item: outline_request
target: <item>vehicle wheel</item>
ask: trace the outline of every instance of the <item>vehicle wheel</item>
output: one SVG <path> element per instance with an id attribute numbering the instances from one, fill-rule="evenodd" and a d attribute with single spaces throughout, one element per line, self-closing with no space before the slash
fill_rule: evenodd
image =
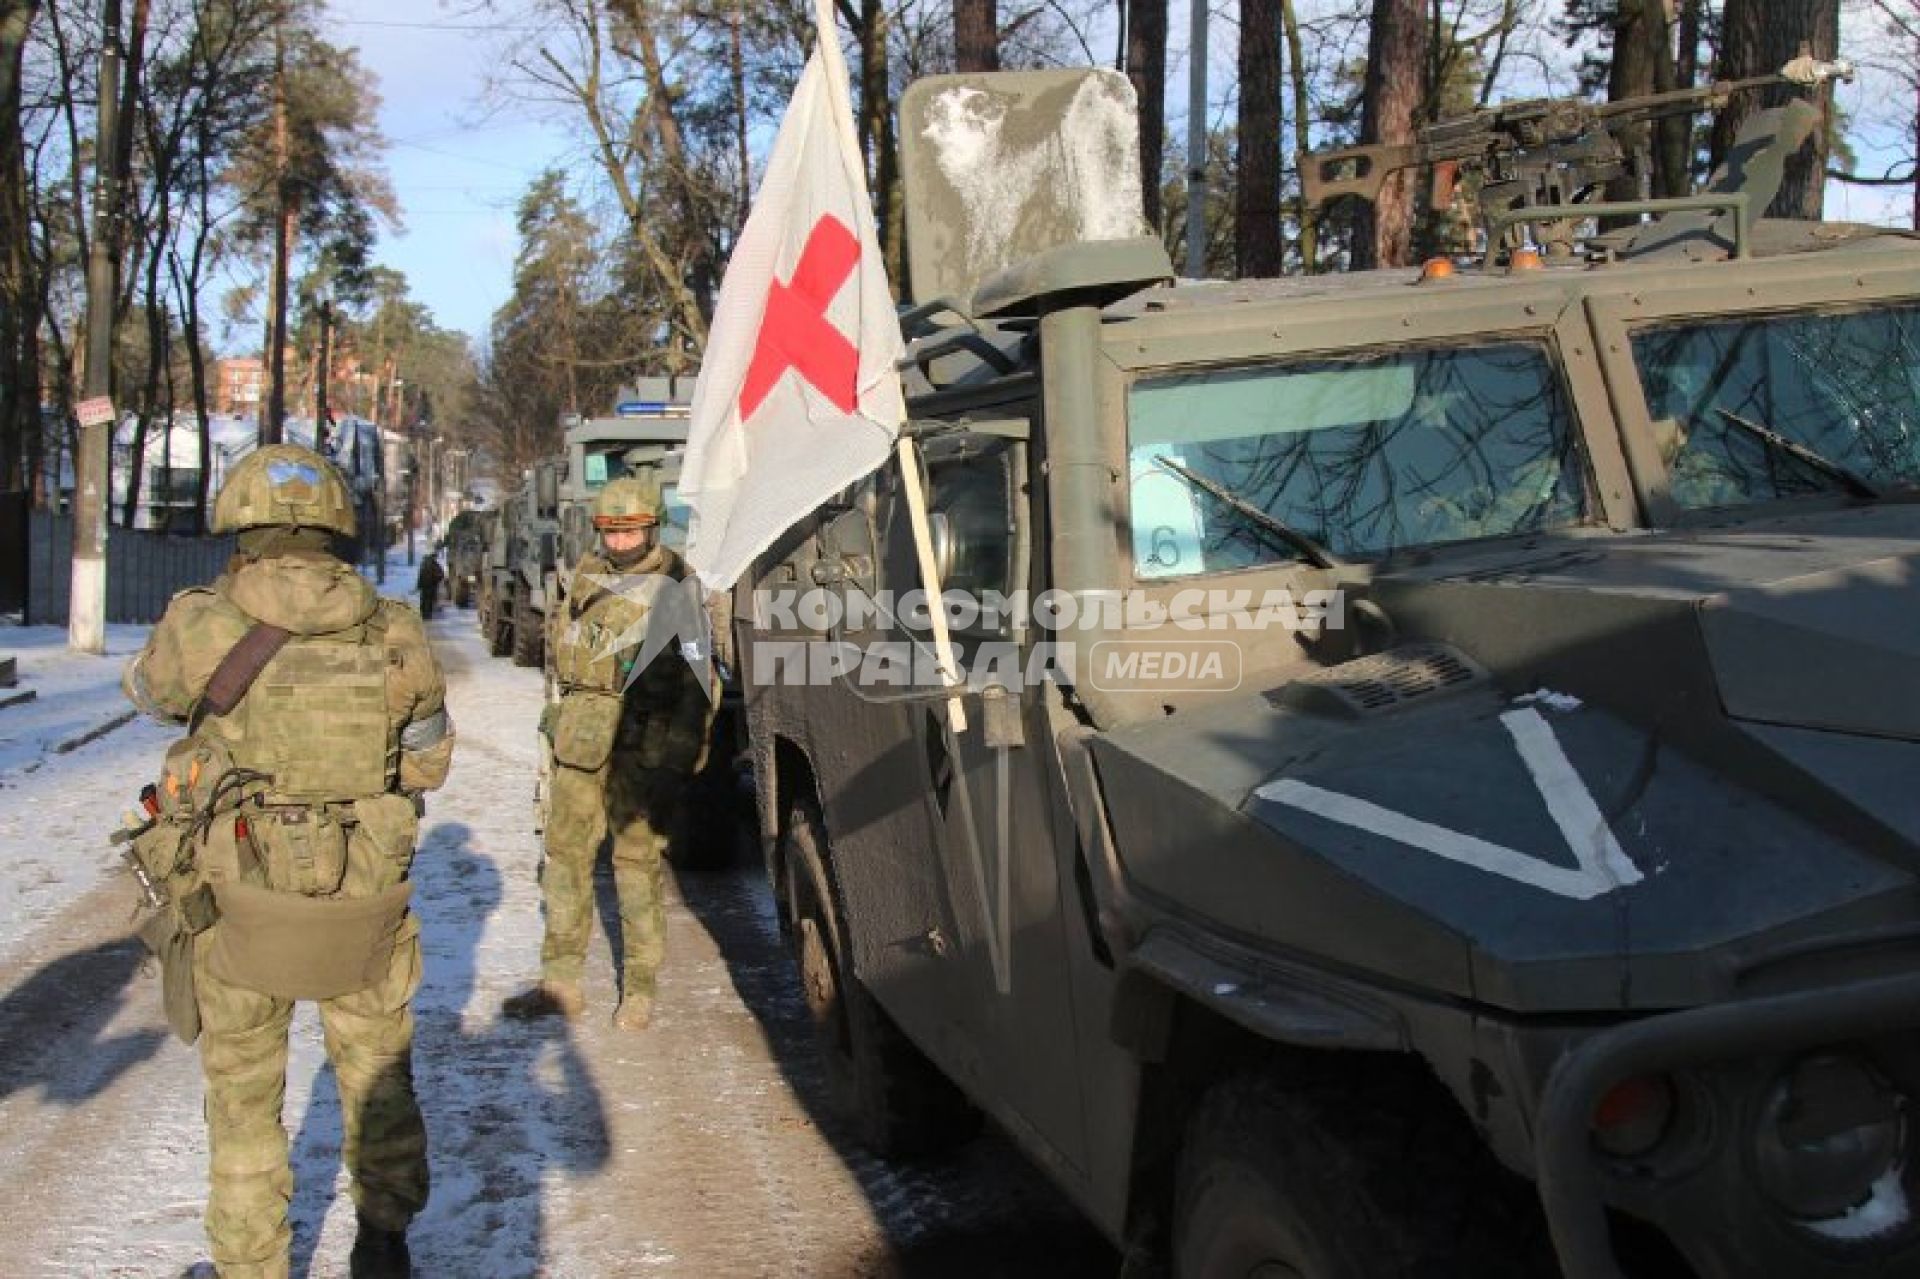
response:
<path id="1" fill-rule="evenodd" d="M 960 1144 L 979 1131 L 980 1114 L 953 1084 L 910 1042 L 853 975 L 835 921 L 834 909 L 808 869 L 809 859 L 831 876 L 823 825 L 812 802 L 801 799 L 789 810 L 785 834 L 793 940 L 803 993 L 825 1064 L 834 1109 L 852 1126 L 861 1142 L 883 1157 L 929 1154 Z"/>
<path id="2" fill-rule="evenodd" d="M 510 652 L 511 638 L 510 626 L 500 619 L 497 594 L 489 591 L 482 598 L 480 610 L 480 629 L 487 642 L 489 654 L 494 657 L 505 656 Z"/>
<path id="3" fill-rule="evenodd" d="M 1545 1244 L 1544 1224 L 1530 1195 L 1478 1145 L 1464 1121 L 1441 1110 L 1446 1101 L 1419 1090 L 1374 1091 L 1349 1084 L 1288 1087 L 1269 1077 L 1248 1077 L 1221 1084 L 1206 1096 L 1187 1127 L 1177 1171 L 1173 1235 L 1174 1276 L 1179 1279 L 1412 1279 L 1418 1276 L 1467 1275 L 1497 1279 L 1558 1273 Z"/>
<path id="4" fill-rule="evenodd" d="M 514 664 L 523 667 L 537 667 L 542 665 L 544 648 L 540 619 L 531 606 L 529 590 L 522 585 L 516 589 L 511 629 L 511 651 Z"/>

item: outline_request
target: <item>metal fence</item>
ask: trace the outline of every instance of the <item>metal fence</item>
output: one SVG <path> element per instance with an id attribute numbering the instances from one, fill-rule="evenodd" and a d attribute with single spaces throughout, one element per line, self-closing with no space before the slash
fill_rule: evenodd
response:
<path id="1" fill-rule="evenodd" d="M 24 491 L 0 492 L 0 614 L 19 612 L 26 606 L 28 576 L 28 536 L 29 494 Z"/>
<path id="2" fill-rule="evenodd" d="M 189 537 L 115 527 L 109 532 L 107 564 L 107 622 L 148 623 L 159 620 L 173 594 L 188 587 L 210 583 L 222 572 L 235 547 L 231 537 Z M 67 621 L 71 582 L 72 518 L 34 511 L 28 518 L 25 621 L 30 624 L 63 624 Z"/>

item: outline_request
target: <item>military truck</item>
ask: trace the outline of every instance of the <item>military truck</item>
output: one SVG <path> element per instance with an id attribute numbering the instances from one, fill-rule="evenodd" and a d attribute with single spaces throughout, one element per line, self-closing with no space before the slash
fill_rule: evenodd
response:
<path id="1" fill-rule="evenodd" d="M 479 626 L 494 656 L 510 655 L 517 666 L 541 666 L 544 658 L 545 611 L 557 570 L 560 528 L 559 489 L 564 463 L 560 457 L 540 460 L 526 475 L 521 487 L 501 505 L 497 526 L 483 560 Z"/>
<path id="2" fill-rule="evenodd" d="M 564 467 L 560 488 L 561 560 L 570 566 L 596 544 L 591 522 L 591 500 L 609 480 L 625 474 L 653 471 L 659 479 L 667 507 L 660 535 L 663 543 L 676 548 L 685 545 L 686 507 L 674 497 L 679 475 L 679 459 L 687 440 L 688 416 L 695 375 L 643 378 L 620 391 L 614 415 L 571 421 L 564 431 Z"/>
<path id="3" fill-rule="evenodd" d="M 457 607 L 468 607 L 476 602 L 486 551 L 491 539 L 490 526 L 496 518 L 496 512 L 467 510 L 457 513 L 449 523 L 442 545 L 446 559 L 445 567 L 450 600 Z"/>
<path id="4" fill-rule="evenodd" d="M 1571 134 L 1479 116 L 1487 255 L 1399 271 L 1177 285 L 1159 241 L 1130 235 L 1137 188 L 1075 179 L 1135 155 L 1127 84 L 1112 74 L 1046 72 L 924 80 L 901 101 L 912 283 L 909 414 L 923 454 L 934 558 L 948 590 L 1046 599 L 1047 608 L 953 613 L 968 729 L 955 731 L 944 680 L 874 678 L 876 650 L 921 654 L 932 642 L 908 613 L 855 605 L 921 587 L 899 469 L 890 466 L 817 511 L 742 579 L 735 605 L 768 868 L 839 1105 L 879 1151 L 938 1149 L 990 1114 L 1141 1268 L 1185 1275 L 1920 1275 L 1920 536 L 1920 245 L 1910 233 L 1759 218 L 1814 113 L 1802 103 L 1750 117 L 1728 169 L 1692 198 L 1560 206 L 1499 180 L 1581 194 L 1643 162 L 1602 118 Z M 1578 224 L 1596 211 L 1632 224 L 1594 236 Z"/>

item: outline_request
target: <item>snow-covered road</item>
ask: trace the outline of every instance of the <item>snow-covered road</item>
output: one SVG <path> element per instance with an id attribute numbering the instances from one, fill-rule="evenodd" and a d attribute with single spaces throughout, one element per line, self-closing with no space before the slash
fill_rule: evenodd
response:
<path id="1" fill-rule="evenodd" d="M 590 1017 L 569 1026 L 502 1022 L 498 1002 L 535 972 L 541 927 L 530 810 L 540 676 L 486 656 L 468 611 L 443 609 L 429 628 L 446 669 L 460 743 L 450 783 L 431 798 L 415 868 L 426 955 L 415 1063 L 433 1151 L 434 1197 L 411 1235 L 420 1276 L 803 1275 L 1112 1272 L 1115 1259 L 1002 1141 L 985 1137 L 949 1160 L 895 1168 L 859 1152 L 821 1111 L 824 1090 L 805 1018 L 757 867 L 680 879 L 671 907 L 668 961 L 655 1026 L 643 1036 L 621 1036 L 606 1023 L 613 978 L 603 938 L 589 965 Z M 63 753 L 52 748 L 120 710 L 111 691 L 123 656 L 87 660 L 60 653 L 57 632 L 0 629 L 0 651 L 20 653 L 24 677 L 48 689 L 35 719 L 8 720 L 33 705 L 0 708 L 0 1193 L 11 1206 L 0 1225 L 0 1275 L 174 1276 L 200 1257 L 205 1153 L 198 1066 L 191 1052 L 164 1034 L 156 984 L 125 932 L 133 895 L 105 841 L 168 740 L 165 729 L 139 720 Z M 296 1164 L 295 1275 L 343 1275 L 354 1222 L 339 1158 L 339 1108 L 311 1008 L 296 1016 L 286 1113 Z M 137 629 L 114 635 L 117 655 L 138 647 Z"/>

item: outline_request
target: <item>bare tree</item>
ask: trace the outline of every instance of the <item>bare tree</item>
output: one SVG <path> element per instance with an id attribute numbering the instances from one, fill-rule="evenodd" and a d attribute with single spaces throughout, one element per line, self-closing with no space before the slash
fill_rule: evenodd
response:
<path id="1" fill-rule="evenodd" d="M 997 12 L 995 0 L 953 0 L 953 20 L 956 70 L 963 72 L 989 72 L 999 69 Z"/>
<path id="2" fill-rule="evenodd" d="M 1140 158 L 1145 221 L 1158 233 L 1162 230 L 1162 172 L 1165 150 L 1165 87 L 1167 24 L 1167 0 L 1125 0 L 1126 26 L 1126 70 L 1135 91 L 1139 109 Z"/>
<path id="3" fill-rule="evenodd" d="M 1430 27 L 1422 0 L 1374 0 L 1362 102 L 1361 141 L 1367 144 L 1412 142 L 1417 120 L 1429 89 L 1425 81 Z M 1356 222 L 1352 258 L 1355 268 L 1403 265 L 1409 260 L 1415 213 L 1415 188 L 1411 173 L 1403 171 L 1387 178 L 1376 201 L 1362 206 Z"/>
<path id="4" fill-rule="evenodd" d="M 34 277 L 25 146 L 22 124 L 22 65 L 27 38 L 38 9 L 38 0 L 0 0 L 0 492 L 22 488 L 28 441 L 40 435 L 38 332 L 42 298 Z"/>
<path id="5" fill-rule="evenodd" d="M 1839 41 L 1840 0 L 1727 0 L 1722 20 L 1721 79 L 1732 79 L 1767 74 L 1793 58 L 1804 43 L 1816 58 L 1835 58 Z M 1822 214 L 1828 155 L 1832 147 L 1833 87 L 1830 81 L 1817 91 L 1816 99 L 1827 121 L 1788 161 L 1780 190 L 1767 211 L 1768 216 L 1818 220 Z M 1712 133 L 1712 159 L 1716 165 L 1727 155 L 1739 127 L 1754 110 L 1784 102 L 1801 91 L 1786 85 L 1739 93 L 1717 116 Z"/>
<path id="6" fill-rule="evenodd" d="M 1270 277 L 1280 274 L 1282 251 L 1280 204 L 1281 70 L 1281 0 L 1240 0 L 1241 29 L 1238 54 L 1239 86 L 1235 206 L 1235 245 L 1237 272 L 1242 277 Z"/>

